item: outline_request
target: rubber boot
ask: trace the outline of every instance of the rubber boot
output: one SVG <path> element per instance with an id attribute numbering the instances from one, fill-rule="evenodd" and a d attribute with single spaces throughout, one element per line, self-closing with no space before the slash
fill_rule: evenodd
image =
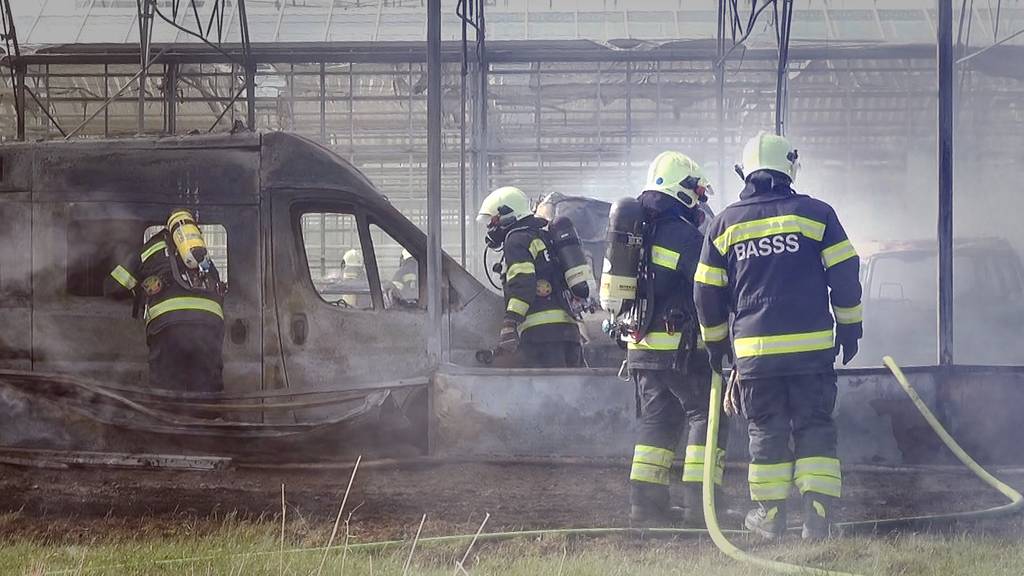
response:
<path id="1" fill-rule="evenodd" d="M 668 487 L 642 483 L 634 483 L 631 487 L 630 499 L 631 503 L 630 518 L 630 525 L 634 527 L 668 527 L 680 525 L 684 519 L 684 512 L 682 508 L 671 506 Z"/>
<path id="2" fill-rule="evenodd" d="M 757 507 L 749 511 L 745 518 L 744 524 L 747 529 L 765 539 L 779 539 L 784 535 L 786 528 L 786 500 L 774 500 L 757 502 Z"/>
<path id="3" fill-rule="evenodd" d="M 697 528 L 704 528 L 706 524 L 705 520 L 703 504 L 703 484 L 695 482 L 685 482 L 683 485 L 683 522 L 686 527 Z M 718 507 L 718 497 L 721 491 L 716 486 L 716 510 Z"/>
<path id="4" fill-rule="evenodd" d="M 807 540 L 823 540 L 829 538 L 831 525 L 831 509 L 834 503 L 832 498 L 824 495 L 808 492 L 803 495 L 803 520 L 802 539 Z"/>

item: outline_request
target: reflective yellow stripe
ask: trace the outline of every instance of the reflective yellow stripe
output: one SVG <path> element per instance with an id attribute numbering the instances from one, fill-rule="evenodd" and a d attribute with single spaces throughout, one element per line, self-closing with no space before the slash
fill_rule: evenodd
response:
<path id="1" fill-rule="evenodd" d="M 670 351 L 678 350 L 681 343 L 681 333 L 651 332 L 646 335 L 640 342 L 627 342 L 628 349 L 637 350 Z"/>
<path id="2" fill-rule="evenodd" d="M 669 469 L 664 467 L 653 465 L 634 462 L 631 467 L 630 480 L 668 486 L 669 484 Z"/>
<path id="3" fill-rule="evenodd" d="M 510 298 L 505 311 L 513 312 L 525 317 L 529 309 L 529 303 L 516 298 Z"/>
<path id="4" fill-rule="evenodd" d="M 791 487 L 794 465 L 791 461 L 777 464 L 751 464 L 748 470 L 749 489 L 752 500 L 757 501 L 783 500 L 787 498 Z"/>
<path id="5" fill-rule="evenodd" d="M 837 323 L 842 324 L 853 324 L 862 322 L 863 311 L 861 303 L 851 307 L 845 307 L 833 306 L 833 310 Z"/>
<path id="6" fill-rule="evenodd" d="M 666 468 L 670 468 L 674 457 L 674 451 L 654 446 L 636 444 L 634 450 L 633 463 L 639 463 L 660 466 Z"/>
<path id="7" fill-rule="evenodd" d="M 822 260 L 826 268 L 829 268 L 847 260 L 858 256 L 850 240 L 844 240 L 822 250 L 821 254 Z"/>
<path id="8" fill-rule="evenodd" d="M 724 287 L 728 285 L 728 279 L 727 272 L 724 268 L 713 267 L 699 262 L 693 281 L 713 286 Z"/>
<path id="9" fill-rule="evenodd" d="M 110 274 L 114 279 L 116 281 L 125 288 L 129 290 L 133 289 L 137 284 L 136 278 L 122 266 L 118 265 Z"/>
<path id="10" fill-rule="evenodd" d="M 535 274 L 536 272 L 534 263 L 530 262 L 521 262 L 519 263 L 511 264 L 506 272 L 506 279 L 510 280 L 519 275 L 524 274 Z"/>
<path id="11" fill-rule="evenodd" d="M 565 270 L 564 276 L 568 286 L 573 286 L 579 283 L 585 282 L 593 279 L 592 270 L 589 264 L 582 264 Z"/>
<path id="12" fill-rule="evenodd" d="M 840 462 L 837 458 L 829 457 L 810 457 L 806 458 L 797 459 L 795 465 L 794 477 L 799 482 L 799 478 L 810 476 L 828 477 L 837 479 L 841 479 L 841 466 Z"/>
<path id="13" fill-rule="evenodd" d="M 814 332 L 778 335 L 774 336 L 753 337 L 739 338 L 735 340 L 735 351 L 737 358 L 742 358 L 783 354 L 806 352 L 829 349 L 835 345 L 832 330 Z"/>
<path id="14" fill-rule="evenodd" d="M 842 483 L 840 478 L 824 476 L 806 475 L 795 479 L 794 483 L 802 494 L 809 492 L 821 494 L 837 498 L 841 498 L 841 491 Z"/>
<path id="15" fill-rule="evenodd" d="M 776 484 L 749 484 L 750 499 L 756 502 L 764 501 L 787 500 L 791 487 L 789 482 Z"/>
<path id="16" fill-rule="evenodd" d="M 530 328 L 542 325 L 563 323 L 576 324 L 573 319 L 566 311 L 559 309 L 552 309 L 530 314 L 526 318 L 519 326 L 519 332 L 521 333 Z"/>
<path id="17" fill-rule="evenodd" d="M 410 283 L 414 284 L 418 279 L 418 274 L 414 273 L 409 273 L 411 274 L 406 274 L 401 277 L 401 280 L 406 283 Z"/>
<path id="18" fill-rule="evenodd" d="M 680 255 L 678 252 L 673 251 L 661 246 L 656 245 L 652 247 L 651 258 L 653 264 L 672 270 L 676 269 Z"/>
<path id="19" fill-rule="evenodd" d="M 719 342 L 725 340 L 729 334 L 729 330 L 728 323 L 723 323 L 718 325 L 707 327 L 703 325 L 700 326 L 701 336 L 705 342 Z"/>
<path id="20" fill-rule="evenodd" d="M 779 234 L 796 233 L 817 241 L 821 241 L 826 227 L 825 223 L 801 216 L 790 214 L 738 223 L 727 227 L 713 242 L 720 254 L 725 255 L 731 246 L 739 242 L 771 236 Z"/>
<path id="21" fill-rule="evenodd" d="M 546 250 L 546 246 L 543 241 L 538 238 L 534 238 L 531 242 L 529 246 L 529 250 L 532 256 L 535 258 L 542 252 Z"/>
<path id="22" fill-rule="evenodd" d="M 223 311 L 221 305 L 214 301 L 205 298 L 193 297 L 177 297 L 166 300 L 148 308 L 146 312 L 146 323 L 150 322 L 164 314 L 175 311 L 191 310 L 207 312 L 216 315 L 223 320 Z"/>
<path id="23" fill-rule="evenodd" d="M 148 260 L 151 256 L 158 252 L 165 250 L 167 246 L 165 241 L 161 240 L 152 246 L 148 248 L 141 253 L 141 261 L 144 262 Z"/>
<path id="24" fill-rule="evenodd" d="M 705 445 L 687 445 L 682 478 L 682 482 L 702 482 L 703 465 L 705 458 Z M 715 449 L 717 454 L 715 484 L 721 484 L 724 476 L 725 462 L 725 451 L 721 449 Z"/>

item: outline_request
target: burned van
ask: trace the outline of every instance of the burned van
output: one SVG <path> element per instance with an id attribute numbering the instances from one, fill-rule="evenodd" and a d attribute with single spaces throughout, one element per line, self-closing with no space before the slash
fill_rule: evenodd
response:
<path id="1" fill-rule="evenodd" d="M 417 282 L 419 297 L 388 298 L 388 289 L 402 259 L 413 257 L 419 278 L 426 278 L 426 237 L 353 166 L 317 143 L 286 133 L 11 144 L 0 147 L 0 367 L 12 381 L 35 374 L 66 375 L 115 388 L 135 400 L 147 386 L 147 355 L 144 324 L 131 318 L 131 305 L 104 298 L 102 286 L 111 269 L 162 225 L 171 209 L 182 205 L 196 210 L 217 265 L 230 288 L 225 300 L 225 396 L 283 398 L 296 405 L 294 396 L 274 396 L 278 392 L 329 391 L 363 399 L 371 391 L 407 389 L 410 382 L 425 382 L 431 366 L 426 350 L 426 282 Z M 443 264 L 442 294 L 452 362 L 472 362 L 477 350 L 492 346 L 501 318 L 501 300 L 446 255 Z M 290 423 L 315 420 L 312 408 L 279 415 Z M 359 271 L 340 263 L 360 261 Z"/>

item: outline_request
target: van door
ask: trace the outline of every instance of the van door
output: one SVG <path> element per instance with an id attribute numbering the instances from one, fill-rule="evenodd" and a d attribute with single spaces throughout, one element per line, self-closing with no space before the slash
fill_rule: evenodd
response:
<path id="1" fill-rule="evenodd" d="M 148 357 L 144 321 L 132 317 L 132 300 L 115 301 L 104 296 L 103 284 L 112 267 L 123 261 L 163 226 L 171 206 L 158 203 L 49 202 L 36 204 L 33 229 L 37 276 L 33 328 L 33 344 L 36 354 L 35 369 L 92 376 L 110 382 L 142 386 L 148 381 Z M 262 301 L 258 212 L 257 206 L 200 206 L 197 213 L 213 259 L 230 285 L 225 301 L 225 339 L 223 345 L 226 391 L 252 391 L 261 389 Z"/>
<path id="2" fill-rule="evenodd" d="M 277 335 L 284 362 L 280 369 L 272 368 L 274 378 L 282 380 L 279 385 L 295 388 L 357 389 L 426 373 L 429 366 L 426 350 L 423 286 L 418 280 L 424 276 L 424 258 L 408 239 L 402 238 L 373 218 L 354 196 L 335 191 L 284 191 L 272 193 L 272 288 L 278 327 Z M 416 263 L 402 262 L 402 250 L 407 251 Z"/>

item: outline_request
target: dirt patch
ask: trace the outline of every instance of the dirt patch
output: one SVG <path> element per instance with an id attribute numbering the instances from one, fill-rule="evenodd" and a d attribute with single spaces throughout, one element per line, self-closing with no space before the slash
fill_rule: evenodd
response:
<path id="1" fill-rule="evenodd" d="M 183 472 L 81 469 L 45 470 L 0 466 L 1 512 L 16 512 L 0 523 L 0 536 L 73 542 L 164 531 L 175 534 L 213 530 L 224 518 L 271 519 L 279 515 L 281 483 L 285 484 L 290 517 L 311 526 L 331 525 L 349 477 L 349 471 L 288 471 L 232 470 L 209 472 Z M 397 465 L 359 470 L 347 508 L 355 511 L 351 521 L 361 540 L 405 537 L 414 532 L 421 516 L 427 514 L 432 534 L 475 530 L 486 512 L 492 514 L 488 530 L 625 526 L 628 512 L 628 471 L 624 466 L 600 465 L 508 464 Z M 1006 501 L 969 473 L 925 471 L 909 473 L 846 473 L 840 518 L 850 520 L 972 510 L 998 505 Z M 748 506 L 744 467 L 729 467 L 726 478 L 726 506 L 734 511 L 723 519 L 725 527 L 738 527 L 740 514 Z M 1008 481 L 1017 486 L 1024 486 L 1024 475 L 1009 476 Z"/>

